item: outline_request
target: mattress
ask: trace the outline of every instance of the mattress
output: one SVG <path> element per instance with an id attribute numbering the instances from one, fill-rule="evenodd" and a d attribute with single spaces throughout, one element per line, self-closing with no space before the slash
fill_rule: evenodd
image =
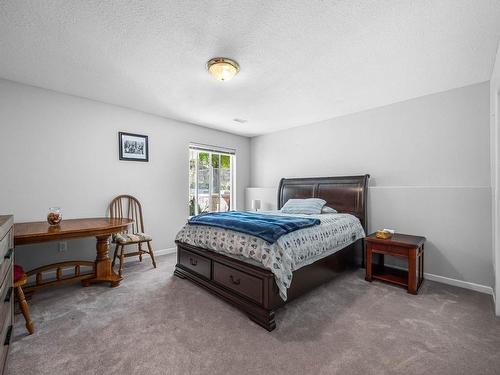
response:
<path id="1" fill-rule="evenodd" d="M 294 271 L 332 254 L 366 236 L 359 219 L 352 215 L 340 213 L 311 215 L 285 214 L 278 211 L 269 211 L 260 213 L 276 215 L 316 218 L 320 220 L 320 224 L 318 225 L 298 230 L 281 236 L 275 243 L 271 244 L 257 237 L 231 230 L 202 225 L 185 225 L 177 235 L 175 240 L 235 258 L 269 270 L 274 274 L 281 298 L 286 301 L 287 297 L 287 290 L 291 284 Z"/>

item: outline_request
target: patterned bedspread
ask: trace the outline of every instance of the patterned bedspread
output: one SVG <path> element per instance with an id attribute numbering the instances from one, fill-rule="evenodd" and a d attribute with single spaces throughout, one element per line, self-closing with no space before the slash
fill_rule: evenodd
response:
<path id="1" fill-rule="evenodd" d="M 348 214 L 328 214 L 310 215 L 284 214 L 274 211 L 268 213 L 274 215 L 294 216 L 320 219 L 320 225 L 298 230 L 280 237 L 274 244 L 270 244 L 260 238 L 230 230 L 215 227 L 196 225 L 185 225 L 177 235 L 176 240 L 185 243 L 235 257 L 271 270 L 274 274 L 281 298 L 286 301 L 287 297 L 287 289 L 291 284 L 293 271 L 310 264 L 317 260 L 330 255 L 338 251 L 366 235 L 358 218 Z"/>

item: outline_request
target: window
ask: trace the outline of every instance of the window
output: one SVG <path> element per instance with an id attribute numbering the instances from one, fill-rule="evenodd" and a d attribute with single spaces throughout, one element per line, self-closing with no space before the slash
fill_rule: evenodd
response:
<path id="1" fill-rule="evenodd" d="M 189 149 L 189 215 L 191 216 L 206 212 L 215 212 L 228 211 L 234 208 L 234 176 L 235 154 L 234 150 L 225 149 L 209 146 L 196 145 L 192 144 Z"/>

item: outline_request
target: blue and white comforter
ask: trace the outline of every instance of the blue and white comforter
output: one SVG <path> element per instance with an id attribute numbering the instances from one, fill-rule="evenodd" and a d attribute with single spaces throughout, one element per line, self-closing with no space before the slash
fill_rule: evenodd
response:
<path id="1" fill-rule="evenodd" d="M 270 244 L 259 238 L 250 235 L 216 227 L 186 224 L 177 235 L 176 241 L 207 249 L 253 263 L 272 271 L 282 299 L 287 300 L 287 290 L 290 286 L 292 281 L 292 272 L 338 251 L 366 235 L 358 218 L 349 214 L 323 214 L 313 215 L 283 214 L 279 212 L 267 212 L 273 215 L 295 216 L 299 217 L 316 218 L 320 220 L 322 224 L 298 230 L 282 236 L 275 243 Z"/>

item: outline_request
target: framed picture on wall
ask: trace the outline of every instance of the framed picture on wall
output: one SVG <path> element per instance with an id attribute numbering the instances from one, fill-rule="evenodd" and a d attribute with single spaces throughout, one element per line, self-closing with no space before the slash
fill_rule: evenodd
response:
<path id="1" fill-rule="evenodd" d="M 148 136 L 123 132 L 119 132 L 119 159 L 127 161 L 138 161 L 149 162 L 149 153 Z"/>

